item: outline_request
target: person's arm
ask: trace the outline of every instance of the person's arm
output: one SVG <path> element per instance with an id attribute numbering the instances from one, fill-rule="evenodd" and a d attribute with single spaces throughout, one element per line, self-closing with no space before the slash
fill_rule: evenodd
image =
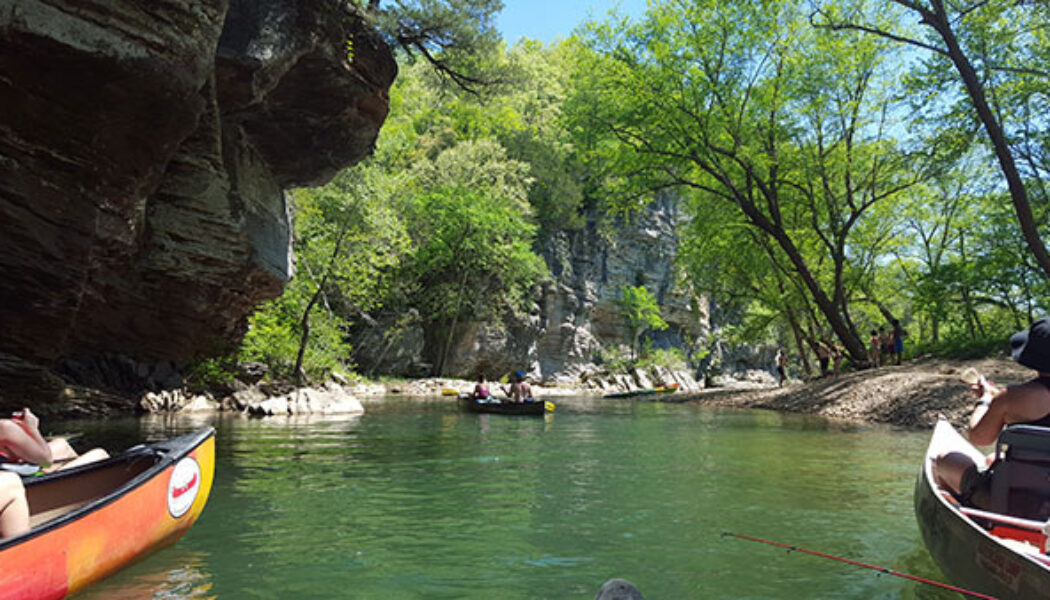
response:
<path id="1" fill-rule="evenodd" d="M 997 388 L 982 377 L 980 382 L 972 387 L 975 393 L 980 395 L 974 405 L 974 409 L 969 421 L 969 440 L 976 445 L 987 446 L 995 443 L 1001 430 L 1005 424 L 1005 406 L 1007 402 L 1006 397 L 1011 392 L 1009 388 L 1001 389 Z"/>
<path id="2" fill-rule="evenodd" d="M 4 427 L 1 443 L 18 459 L 43 466 L 50 465 L 52 458 L 50 446 L 39 431 L 39 419 L 28 408 L 24 408 L 21 412 L 7 422 L 9 426 Z"/>

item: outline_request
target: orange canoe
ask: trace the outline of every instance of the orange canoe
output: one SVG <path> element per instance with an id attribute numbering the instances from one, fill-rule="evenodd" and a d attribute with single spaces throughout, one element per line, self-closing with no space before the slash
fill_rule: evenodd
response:
<path id="1" fill-rule="evenodd" d="M 203 509 L 211 489 L 214 471 L 214 429 L 208 428 L 167 441 L 138 446 L 107 460 L 25 480 L 33 527 L 27 534 L 0 541 L 0 600 L 42 600 L 63 598 L 153 552 L 176 541 L 191 527 Z"/>

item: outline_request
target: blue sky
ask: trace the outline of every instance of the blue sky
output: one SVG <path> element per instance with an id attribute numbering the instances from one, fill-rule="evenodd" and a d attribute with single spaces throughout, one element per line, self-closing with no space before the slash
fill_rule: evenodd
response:
<path id="1" fill-rule="evenodd" d="M 620 12 L 636 18 L 645 12 L 646 0 L 619 0 L 619 2 L 594 0 L 504 0 L 504 9 L 498 17 L 496 23 L 508 45 L 512 45 L 522 36 L 548 43 L 559 37 L 567 37 L 581 23 L 592 17 L 599 20 L 603 20 L 608 11 L 614 7 Z"/>

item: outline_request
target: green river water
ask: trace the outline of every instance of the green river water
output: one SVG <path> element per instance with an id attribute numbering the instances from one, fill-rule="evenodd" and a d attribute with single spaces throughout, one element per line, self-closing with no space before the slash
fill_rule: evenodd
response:
<path id="1" fill-rule="evenodd" d="M 79 594 L 80 599 L 532 599 L 592 599 L 603 582 L 618 575 L 637 584 L 647 600 L 833 598 L 837 599 L 962 598 L 936 588 L 807 555 L 720 536 L 730 531 L 798 545 L 942 581 L 942 577 L 922 546 L 912 510 L 912 490 L 929 432 L 829 421 L 821 418 L 685 405 L 591 399 L 562 399 L 550 418 L 462 414 L 451 400 L 389 400 L 366 403 L 366 414 L 356 418 L 247 419 L 230 417 L 124 420 L 68 425 L 86 432 L 78 444 L 101 441 L 112 449 L 171 436 L 209 423 L 218 429 L 215 484 L 202 517 L 183 540 Z"/>

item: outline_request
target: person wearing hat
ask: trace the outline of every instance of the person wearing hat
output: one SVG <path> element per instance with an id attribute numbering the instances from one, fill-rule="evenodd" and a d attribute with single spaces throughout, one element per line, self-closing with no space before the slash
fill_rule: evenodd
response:
<path id="1" fill-rule="evenodd" d="M 514 402 L 524 402 L 533 400 L 531 386 L 527 380 L 526 375 L 524 371 L 519 370 L 514 373 L 514 380 L 509 387 L 504 387 L 503 390 L 510 400 Z"/>
<path id="2" fill-rule="evenodd" d="M 979 446 L 989 446 L 995 444 L 1002 429 L 1008 425 L 1021 424 L 1050 427 L 1050 319 L 1044 317 L 1033 322 L 1028 329 L 1012 336 L 1010 342 L 1012 358 L 1018 363 L 1037 371 L 1038 376 L 1025 383 L 999 388 L 981 376 L 970 388 L 978 398 L 969 421 L 968 433 L 971 442 Z M 992 474 L 990 469 L 983 470 L 964 454 L 952 452 L 937 458 L 936 472 L 940 484 L 956 493 L 964 504 L 986 508 Z"/>

